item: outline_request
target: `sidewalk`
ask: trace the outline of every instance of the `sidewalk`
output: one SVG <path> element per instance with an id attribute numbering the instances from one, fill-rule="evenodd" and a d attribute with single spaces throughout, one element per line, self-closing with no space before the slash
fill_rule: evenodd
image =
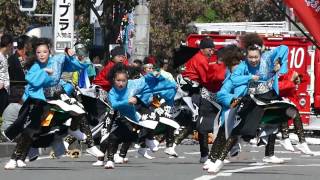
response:
<path id="1" fill-rule="evenodd" d="M 8 142 L 3 142 L 1 143 L 0 144 L 0 158 L 7 157 L 9 158 L 11 155 L 16 145 L 16 143 Z M 72 149 L 81 149 L 82 152 L 85 152 L 86 145 L 81 145 L 77 143 L 73 143 L 70 147 Z M 43 155 L 49 155 L 51 150 L 51 147 L 47 147 L 49 148 L 41 148 L 40 154 Z"/>

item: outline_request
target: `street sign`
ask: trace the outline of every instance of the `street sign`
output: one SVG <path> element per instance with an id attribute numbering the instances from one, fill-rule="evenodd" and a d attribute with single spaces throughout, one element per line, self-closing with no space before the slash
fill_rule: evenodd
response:
<path id="1" fill-rule="evenodd" d="M 31 11 L 35 11 L 37 5 L 37 1 L 35 0 L 19 0 L 19 7 L 20 11 L 26 11 L 30 12 Z"/>
<path id="2" fill-rule="evenodd" d="M 73 46 L 74 30 L 74 9 L 75 1 L 73 0 L 55 0 L 54 17 L 54 35 L 53 39 L 54 47 L 54 52 L 57 53 L 63 53 L 65 48 L 72 48 Z"/>

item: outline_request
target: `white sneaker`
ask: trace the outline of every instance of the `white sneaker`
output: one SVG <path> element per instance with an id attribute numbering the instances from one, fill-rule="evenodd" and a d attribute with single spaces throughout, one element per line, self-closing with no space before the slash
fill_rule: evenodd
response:
<path id="1" fill-rule="evenodd" d="M 257 138 L 253 138 L 248 142 L 252 145 L 257 145 L 257 140 L 258 142 Z"/>
<path id="2" fill-rule="evenodd" d="M 17 160 L 16 163 L 17 163 L 17 167 L 22 168 L 26 167 L 26 163 L 23 163 L 25 162 L 21 160 Z"/>
<path id="3" fill-rule="evenodd" d="M 104 169 L 114 169 L 115 167 L 114 162 L 112 161 L 107 161 L 107 162 L 104 167 L 106 168 Z"/>
<path id="4" fill-rule="evenodd" d="M 273 155 L 274 156 L 267 156 L 262 159 L 263 162 L 276 164 L 280 164 L 284 163 L 284 160 L 277 157 Z"/>
<path id="5" fill-rule="evenodd" d="M 208 168 L 208 173 L 218 173 L 224 165 L 223 161 L 222 161 L 218 159 L 217 161 L 216 159 L 216 162 Z"/>
<path id="6" fill-rule="evenodd" d="M 99 166 L 103 166 L 104 165 L 104 161 L 97 160 L 96 162 L 92 163 L 92 166 L 98 167 Z"/>
<path id="7" fill-rule="evenodd" d="M 154 157 L 150 156 L 148 153 L 148 149 L 146 148 L 141 148 L 138 150 L 138 154 L 139 154 L 145 158 L 148 159 L 154 159 Z"/>
<path id="8" fill-rule="evenodd" d="M 155 152 L 159 150 L 159 147 L 158 149 L 157 144 L 160 144 L 156 142 L 156 140 L 151 139 L 153 140 L 151 140 L 147 138 L 145 140 L 145 145 L 146 143 L 147 147 L 149 147 L 151 151 Z"/>
<path id="9" fill-rule="evenodd" d="M 302 152 L 303 153 L 309 155 L 314 155 L 314 154 L 309 148 L 306 142 L 302 143 L 298 143 L 296 146 L 296 148 Z"/>
<path id="10" fill-rule="evenodd" d="M 123 158 L 118 155 L 120 154 L 114 154 L 114 160 L 115 164 L 123 164 Z"/>
<path id="11" fill-rule="evenodd" d="M 115 154 L 114 156 L 114 160 L 115 164 L 123 164 L 128 162 L 128 158 L 124 158 L 120 156 L 118 155 L 120 154 Z"/>
<path id="12" fill-rule="evenodd" d="M 200 157 L 200 158 L 199 162 L 202 163 L 204 163 L 208 160 L 208 156 L 204 156 L 206 157 Z"/>
<path id="13" fill-rule="evenodd" d="M 174 147 L 169 147 L 165 149 L 164 152 L 169 155 L 174 157 L 178 157 L 178 154 L 176 152 Z"/>
<path id="14" fill-rule="evenodd" d="M 137 149 L 141 148 L 140 147 L 140 145 L 138 144 L 134 144 L 134 148 Z"/>
<path id="15" fill-rule="evenodd" d="M 287 138 L 285 139 L 280 141 L 280 143 L 283 147 L 285 149 L 289 151 L 290 151 L 294 152 L 294 148 L 289 138 Z"/>
<path id="16" fill-rule="evenodd" d="M 86 148 L 86 152 L 96 157 L 104 157 L 104 153 L 103 153 L 95 146 L 92 147 L 87 149 Z"/>
<path id="17" fill-rule="evenodd" d="M 82 132 L 78 129 L 74 131 L 73 131 L 70 129 L 68 129 L 68 133 L 73 136 L 78 140 L 82 141 L 88 138 L 87 137 L 83 132 Z"/>
<path id="18" fill-rule="evenodd" d="M 231 161 L 227 159 L 224 159 L 223 163 L 224 161 L 224 164 L 229 164 Z"/>
<path id="19" fill-rule="evenodd" d="M 10 159 L 6 164 L 4 168 L 4 169 L 8 170 L 15 169 L 17 167 L 17 163 L 16 160 L 12 159 Z"/>
<path id="20" fill-rule="evenodd" d="M 213 166 L 214 162 L 211 161 L 211 159 L 207 159 L 207 160 L 204 164 L 202 168 L 204 169 L 202 170 L 208 170 L 209 168 L 209 167 Z"/>

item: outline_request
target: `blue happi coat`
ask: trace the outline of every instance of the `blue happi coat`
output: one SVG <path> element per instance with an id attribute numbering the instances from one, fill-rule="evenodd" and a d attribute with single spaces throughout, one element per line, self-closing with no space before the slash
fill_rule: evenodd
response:
<path id="1" fill-rule="evenodd" d="M 230 106 L 231 101 L 236 98 L 244 96 L 245 94 L 246 85 L 235 86 L 232 82 L 231 79 L 231 74 L 228 74 L 228 75 L 224 81 L 223 80 L 223 84 L 221 88 L 217 93 L 217 101 L 221 106 L 222 104 L 223 109 L 228 109 Z"/>
<path id="2" fill-rule="evenodd" d="M 83 69 L 88 66 L 80 63 L 76 58 L 72 56 L 68 56 L 60 54 L 48 58 L 48 62 L 45 64 L 41 63 L 38 61 L 35 62 L 27 73 L 25 78 L 28 83 L 25 89 L 24 95 L 23 96 L 23 100 L 26 100 L 28 98 L 33 98 L 43 100 L 45 101 L 46 99 L 44 91 L 44 88 L 52 87 L 59 84 L 64 87 L 70 88 L 61 78 L 62 72 L 72 72 L 78 70 Z M 42 70 L 45 68 L 52 69 L 53 73 L 49 75 L 46 71 Z"/>
<path id="3" fill-rule="evenodd" d="M 111 104 L 112 108 L 119 111 L 123 115 L 129 118 L 134 121 L 138 122 L 139 118 L 136 112 L 134 105 L 128 103 L 129 98 L 135 96 L 139 98 L 144 104 L 149 105 L 152 100 L 153 95 L 158 95 L 166 100 L 166 102 L 173 103 L 173 100 L 176 93 L 176 84 L 168 80 L 161 76 L 155 76 L 151 73 L 150 73 L 140 78 L 132 80 L 128 80 L 126 88 L 120 90 L 114 87 L 109 91 L 108 97 Z"/>
<path id="4" fill-rule="evenodd" d="M 159 75 L 156 77 L 153 73 L 149 73 L 144 76 L 145 78 L 145 83 L 146 83 L 143 89 L 144 94 L 138 96 L 144 103 L 144 104 L 148 105 L 152 102 L 153 96 L 153 95 L 157 95 L 161 98 L 165 100 L 168 105 L 173 106 L 174 104 L 174 98 L 176 94 L 176 87 L 177 87 L 175 82 L 168 79 L 161 75 Z"/>
<path id="5" fill-rule="evenodd" d="M 259 65 L 257 67 L 253 67 L 249 64 L 247 60 L 241 62 L 235 69 L 230 78 L 233 84 L 237 87 L 241 86 L 242 85 L 248 85 L 249 81 L 251 81 L 254 74 L 260 77 L 259 81 L 261 82 L 265 82 L 273 78 L 274 82 L 273 83 L 273 87 L 276 92 L 279 93 L 278 82 L 278 74 L 283 74 L 287 73 L 288 69 L 287 65 L 288 63 L 288 47 L 283 45 L 282 45 L 272 49 L 274 50 L 264 52 L 261 56 Z M 273 72 L 274 64 L 276 60 L 280 60 L 279 61 L 281 65 L 280 69 L 277 74 Z M 247 88 L 243 88 L 245 94 L 247 92 Z"/>
<path id="6" fill-rule="evenodd" d="M 223 125 L 225 121 L 225 117 L 224 115 L 230 108 L 231 101 L 236 98 L 244 96 L 246 92 L 247 86 L 248 85 L 239 85 L 237 86 L 233 84 L 231 80 L 231 76 L 230 72 L 228 72 L 225 80 L 224 80 L 221 88 L 217 93 L 216 99 L 218 103 L 222 106 L 222 111 L 220 119 L 220 125 Z"/>

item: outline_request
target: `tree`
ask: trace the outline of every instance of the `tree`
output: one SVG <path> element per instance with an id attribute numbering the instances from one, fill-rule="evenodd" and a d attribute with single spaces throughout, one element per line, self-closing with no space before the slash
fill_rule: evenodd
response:
<path id="1" fill-rule="evenodd" d="M 217 19 L 220 21 L 227 22 L 250 21 L 254 22 L 269 21 L 282 21 L 286 18 L 279 12 L 269 0 L 214 0 L 210 1 L 210 6 L 217 14 Z M 275 0 L 278 2 L 282 4 L 282 0 Z"/>
<path id="2" fill-rule="evenodd" d="M 186 26 L 189 23 L 193 21 L 205 23 L 220 22 L 258 21 L 283 21 L 284 17 L 274 6 L 269 0 L 193 0 L 195 1 L 187 0 L 161 0 L 163 1 L 150 0 L 151 22 L 151 31 L 150 40 L 151 54 L 169 58 L 172 56 L 172 49 L 178 46 L 181 41 L 185 41 L 188 34 Z M 281 4 L 283 0 L 276 0 Z"/>
<path id="3" fill-rule="evenodd" d="M 150 3 L 151 18 L 150 19 L 151 26 L 150 31 L 150 53 L 154 55 L 163 57 L 168 58 L 172 57 L 172 49 L 180 45 L 181 41 L 185 41 L 188 32 L 186 28 L 187 24 L 197 19 L 201 15 L 203 15 L 203 9 L 205 9 L 205 4 L 200 0 L 165 0 L 161 1 L 152 0 Z"/>
<path id="4" fill-rule="evenodd" d="M 29 15 L 25 12 L 22 12 L 19 10 L 18 1 L 14 1 L 0 0 L 0 27 L 4 27 L 4 32 L 6 32 L 10 33 L 14 35 L 19 35 L 24 34 L 30 27 L 31 29 L 31 25 L 36 26 L 42 26 L 47 25 L 51 22 L 51 18 L 45 17 L 33 17 Z M 44 1 L 38 1 L 38 3 L 37 8 L 35 13 L 42 13 L 51 14 L 52 2 L 53 1 L 46 1 L 42 0 Z"/>
<path id="5" fill-rule="evenodd" d="M 93 28 L 91 24 L 90 26 L 90 10 L 92 3 L 92 1 L 88 0 L 76 0 L 75 3 L 75 32 L 77 33 L 77 37 L 76 41 L 84 44 L 88 47 L 90 47 L 92 45 L 93 33 Z"/>
<path id="6" fill-rule="evenodd" d="M 187 38 L 188 32 L 186 25 L 192 21 L 203 22 L 222 22 L 245 21 L 275 21 L 284 20 L 284 16 L 280 14 L 269 0 L 261 1 L 263 0 L 149 0 L 151 16 L 150 20 L 151 24 L 150 33 L 150 53 L 168 58 L 172 56 L 171 51 Z M 93 31 L 92 27 L 89 23 L 89 16 L 90 8 L 97 15 L 99 23 L 104 31 L 104 35 L 105 49 L 108 50 L 108 45 L 117 42 L 121 24 L 122 17 L 131 10 L 138 4 L 137 0 L 103 0 L 104 6 L 103 5 L 104 13 L 100 16 L 94 6 L 95 0 L 75 0 L 76 4 L 75 10 L 76 16 L 76 24 L 78 21 L 78 26 L 80 37 L 79 41 L 90 44 L 87 40 L 93 39 Z M 24 12 L 19 11 L 18 4 L 18 0 L 10 1 L 4 0 L 0 0 L 0 27 L 4 27 L 5 32 L 9 32 L 15 35 L 19 35 L 25 33 L 31 26 L 41 26 L 51 24 L 51 18 L 45 17 L 33 17 Z M 52 10 L 52 0 L 47 1 L 43 0 L 39 0 L 37 8 L 35 13 L 40 13 L 51 14 Z M 281 3 L 283 0 L 276 0 Z"/>

